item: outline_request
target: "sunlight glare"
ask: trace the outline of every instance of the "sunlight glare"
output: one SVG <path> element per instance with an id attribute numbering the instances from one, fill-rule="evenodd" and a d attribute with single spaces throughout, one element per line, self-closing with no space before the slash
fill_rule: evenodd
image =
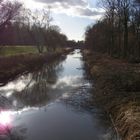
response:
<path id="1" fill-rule="evenodd" d="M 1 111 L 0 114 L 0 125 L 1 125 L 5 126 L 10 124 L 11 120 L 11 113 L 8 111 Z"/>

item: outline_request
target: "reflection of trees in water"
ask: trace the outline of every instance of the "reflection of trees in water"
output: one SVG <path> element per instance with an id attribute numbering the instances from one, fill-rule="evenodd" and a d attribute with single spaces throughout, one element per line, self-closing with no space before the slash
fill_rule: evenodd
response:
<path id="1" fill-rule="evenodd" d="M 7 109 L 12 108 L 12 102 L 10 101 L 5 97 L 0 94 L 0 111 L 2 109 L 3 110 Z"/>
<path id="2" fill-rule="evenodd" d="M 48 94 L 47 94 L 50 89 L 50 86 L 56 83 L 58 78 L 59 73 L 63 70 L 62 64 L 60 62 L 63 60 L 58 60 L 57 62 L 49 64 L 49 65 L 43 67 L 39 72 L 35 72 L 32 74 L 32 78 L 31 80 L 24 89 L 20 92 L 18 92 L 14 93 L 14 95 L 23 105 L 32 106 L 36 106 L 44 104 L 49 100 Z"/>
<path id="3" fill-rule="evenodd" d="M 83 73 L 85 79 L 92 80 L 92 77 L 90 73 L 89 67 L 84 61 L 86 60 L 81 59 L 83 60 L 83 62 L 82 66 L 84 70 Z"/>

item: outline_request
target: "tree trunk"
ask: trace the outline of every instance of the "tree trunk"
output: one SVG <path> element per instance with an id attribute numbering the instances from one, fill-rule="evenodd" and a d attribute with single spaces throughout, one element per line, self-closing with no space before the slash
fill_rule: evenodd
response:
<path id="1" fill-rule="evenodd" d="M 123 55 L 124 53 L 123 57 L 126 58 L 128 55 L 128 13 L 127 9 L 124 9 L 124 46 Z"/>

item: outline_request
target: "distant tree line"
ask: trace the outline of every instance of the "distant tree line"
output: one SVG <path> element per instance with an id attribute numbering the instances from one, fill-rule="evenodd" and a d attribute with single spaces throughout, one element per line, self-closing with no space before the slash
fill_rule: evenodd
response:
<path id="1" fill-rule="evenodd" d="M 102 20 L 99 21 L 95 24 L 91 26 L 88 26 L 85 33 L 85 42 L 86 46 L 96 51 L 104 53 L 108 53 L 109 55 L 114 56 L 120 58 L 132 58 L 139 59 L 140 57 L 140 0 L 100 0 L 102 6 L 105 10 L 105 14 Z"/>
<path id="2" fill-rule="evenodd" d="M 84 41 L 77 41 L 73 40 L 69 40 L 67 41 L 67 45 L 68 47 L 77 48 L 83 48 L 84 46 Z"/>
<path id="3" fill-rule="evenodd" d="M 67 39 L 66 35 L 62 34 L 59 27 L 55 25 L 51 25 L 52 20 L 51 14 L 49 9 L 37 10 L 33 12 L 28 9 L 24 8 L 22 4 L 18 2 L 13 2 L 0 0 L 0 33 L 1 31 L 0 38 L 0 44 L 1 46 L 8 45 L 33 45 L 37 48 L 39 53 L 41 53 L 46 49 L 49 51 L 53 51 L 57 47 L 62 47 L 66 46 Z"/>

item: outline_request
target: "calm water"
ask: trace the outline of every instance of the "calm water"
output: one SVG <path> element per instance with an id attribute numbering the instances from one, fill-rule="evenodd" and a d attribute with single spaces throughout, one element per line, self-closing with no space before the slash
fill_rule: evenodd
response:
<path id="1" fill-rule="evenodd" d="M 90 81 L 86 78 L 84 68 L 83 70 L 84 65 L 81 58 L 82 58 L 80 51 L 76 50 L 65 58 L 47 66 L 45 66 L 38 72 L 31 73 L 27 75 L 24 75 L 2 87 L 0 87 L 0 101 L 0 139 L 7 140 L 67 140 L 111 140 L 111 139 L 115 140 L 114 132 L 112 130 L 110 124 L 105 117 L 105 115 L 95 107 L 90 105 L 90 102 L 92 98 L 91 90 L 92 88 Z"/>

